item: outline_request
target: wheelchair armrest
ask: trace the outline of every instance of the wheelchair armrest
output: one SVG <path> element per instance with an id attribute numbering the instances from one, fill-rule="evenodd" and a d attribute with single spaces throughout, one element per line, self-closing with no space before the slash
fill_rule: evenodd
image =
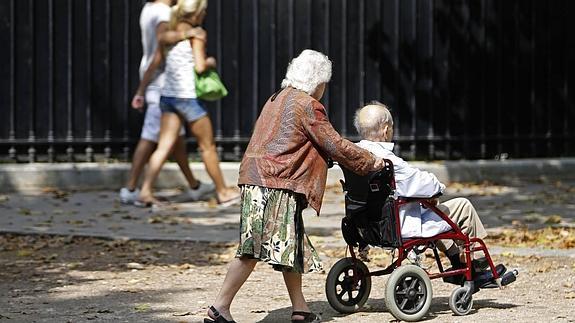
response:
<path id="1" fill-rule="evenodd" d="M 399 199 L 404 200 L 402 201 L 410 202 L 426 200 L 435 199 L 443 195 L 441 192 L 438 192 L 438 193 L 432 196 L 428 197 L 411 197 L 399 196 Z"/>

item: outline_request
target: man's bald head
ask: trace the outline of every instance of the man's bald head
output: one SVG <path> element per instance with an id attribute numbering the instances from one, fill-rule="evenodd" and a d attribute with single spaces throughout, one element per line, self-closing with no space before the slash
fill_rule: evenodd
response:
<path id="1" fill-rule="evenodd" d="M 390 112 L 386 105 L 378 102 L 373 102 L 355 111 L 354 125 L 361 137 L 364 139 L 375 141 L 384 141 L 384 129 L 386 125 L 389 127 L 393 128 L 393 120 Z"/>

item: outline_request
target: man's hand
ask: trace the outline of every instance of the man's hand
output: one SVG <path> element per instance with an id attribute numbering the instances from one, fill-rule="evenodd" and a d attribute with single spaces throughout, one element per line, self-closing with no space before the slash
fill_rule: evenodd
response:
<path id="1" fill-rule="evenodd" d="M 427 199 L 427 200 L 431 205 L 436 206 L 437 206 L 439 202 L 438 199 L 439 198 L 430 198 L 432 199 Z M 420 204 L 423 206 L 421 207 L 427 208 L 424 204 Z"/>
<path id="2" fill-rule="evenodd" d="M 137 94 L 135 94 L 131 102 L 131 104 L 132 108 L 137 110 L 141 112 L 143 109 L 145 101 L 145 97 L 143 95 Z"/>
<path id="3" fill-rule="evenodd" d="M 195 27 L 186 31 L 185 34 L 186 38 L 194 38 L 202 40 L 205 42 L 207 42 L 207 32 L 201 27 Z"/>

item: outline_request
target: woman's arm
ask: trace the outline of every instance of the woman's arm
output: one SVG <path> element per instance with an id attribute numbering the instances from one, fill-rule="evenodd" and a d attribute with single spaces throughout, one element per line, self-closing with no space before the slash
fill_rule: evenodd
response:
<path id="1" fill-rule="evenodd" d="M 156 71 L 161 64 L 163 60 L 163 46 L 158 46 L 158 47 L 152 61 L 151 62 L 143 76 L 142 80 L 140 82 L 135 95 L 132 101 L 132 107 L 135 109 L 142 109 L 144 104 L 144 97 L 145 91 L 147 87 L 153 79 L 155 75 Z"/>
<path id="2" fill-rule="evenodd" d="M 304 131 L 309 139 L 316 145 L 326 154 L 345 167 L 361 175 L 364 175 L 371 171 L 380 170 L 385 164 L 382 158 L 377 158 L 368 151 L 341 137 L 328 120 L 325 109 L 318 101 L 313 101 L 306 109 L 304 113 L 303 124 Z"/>
<path id="3" fill-rule="evenodd" d="M 190 40 L 193 52 L 195 64 L 195 71 L 200 74 L 211 68 L 216 68 L 216 62 L 214 58 L 206 56 L 206 41 L 202 39 L 195 37 Z"/>

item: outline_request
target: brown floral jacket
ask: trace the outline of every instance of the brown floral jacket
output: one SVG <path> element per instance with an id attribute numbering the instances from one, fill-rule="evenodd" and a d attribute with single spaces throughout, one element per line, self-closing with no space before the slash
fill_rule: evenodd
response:
<path id="1" fill-rule="evenodd" d="M 330 157 L 345 167 L 362 175 L 370 171 L 375 161 L 372 154 L 340 136 L 328 121 L 326 111 L 322 104 L 306 93 L 293 88 L 287 87 L 267 100 L 257 121 L 250 141 L 240 166 L 238 185 L 247 184 L 289 190 L 305 195 L 308 203 L 319 214 L 327 177 L 327 158 Z"/>

